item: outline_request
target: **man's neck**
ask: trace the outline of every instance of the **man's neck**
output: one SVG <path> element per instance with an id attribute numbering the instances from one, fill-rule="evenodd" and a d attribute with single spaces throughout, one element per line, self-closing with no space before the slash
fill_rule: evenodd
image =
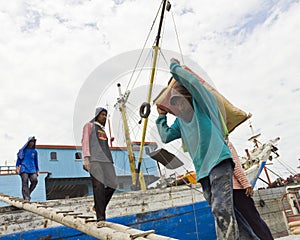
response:
<path id="1" fill-rule="evenodd" d="M 97 121 L 94 121 L 94 123 L 102 128 L 104 128 L 104 125 L 103 125 Z"/>

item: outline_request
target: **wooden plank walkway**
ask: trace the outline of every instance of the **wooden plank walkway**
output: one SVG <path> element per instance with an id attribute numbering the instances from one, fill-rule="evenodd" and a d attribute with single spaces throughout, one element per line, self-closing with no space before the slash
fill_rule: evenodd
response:
<path id="1" fill-rule="evenodd" d="M 79 212 L 75 214 L 73 210 L 65 210 L 61 211 L 50 207 L 42 203 L 27 202 L 22 199 L 10 196 L 0 193 L 0 200 L 16 207 L 42 216 L 49 219 L 57 222 L 66 226 L 76 229 L 89 235 L 99 239 L 122 240 L 144 240 L 148 239 L 155 240 L 174 240 L 176 239 L 165 236 L 158 235 L 154 233 L 154 230 L 144 231 L 139 230 L 128 227 L 123 225 L 110 222 L 106 222 L 105 227 L 98 228 L 93 216 L 86 216 Z"/>
<path id="2" fill-rule="evenodd" d="M 276 240 L 300 240 L 300 235 L 291 235 L 287 236 L 274 239 Z"/>

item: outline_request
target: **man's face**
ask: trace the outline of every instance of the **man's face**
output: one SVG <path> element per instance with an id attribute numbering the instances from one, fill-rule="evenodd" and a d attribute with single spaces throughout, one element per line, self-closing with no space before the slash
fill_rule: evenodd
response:
<path id="1" fill-rule="evenodd" d="M 34 146 L 35 142 L 36 141 L 32 140 L 28 143 L 28 148 L 32 148 Z"/>
<path id="2" fill-rule="evenodd" d="M 104 111 L 102 111 L 98 116 L 96 120 L 97 121 L 101 124 L 104 125 L 106 121 L 107 115 L 108 114 Z"/>

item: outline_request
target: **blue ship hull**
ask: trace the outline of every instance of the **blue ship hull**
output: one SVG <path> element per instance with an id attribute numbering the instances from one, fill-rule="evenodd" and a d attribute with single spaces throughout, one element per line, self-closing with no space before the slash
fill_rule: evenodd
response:
<path id="1" fill-rule="evenodd" d="M 108 210 L 108 221 L 124 225 L 145 231 L 152 230 L 157 234 L 183 240 L 216 239 L 214 220 L 211 210 L 207 202 L 199 191 L 199 185 L 194 185 L 190 187 L 184 186 L 177 186 L 169 188 L 159 189 L 152 189 L 139 192 L 125 192 L 118 194 L 114 194 Z M 30 240 L 39 239 L 95 239 L 77 230 L 63 226 L 59 226 L 48 223 L 48 228 L 42 228 L 43 219 L 36 220 L 35 216 L 30 216 L 31 222 L 20 221 L 18 214 L 9 213 L 11 220 L 5 220 L 6 216 L 0 232 L 0 239 L 26 239 Z M 40 190 L 36 189 L 33 193 L 33 201 L 49 202 L 54 203 L 45 199 L 46 185 L 41 183 L 44 183 L 47 177 L 59 182 L 51 185 L 56 186 L 65 186 L 71 175 L 64 178 L 51 172 L 40 173 Z M 265 150 L 265 148 L 269 148 L 267 152 L 259 163 L 255 162 L 247 171 L 250 182 L 254 185 L 272 151 L 274 142 L 255 150 Z M 11 185 L 16 186 L 20 185 L 20 176 L 13 174 L 1 176 L 1 180 L 6 179 L 5 181 L 0 181 L 0 191 L 12 196 L 16 196 L 20 195 L 20 188 L 12 188 L 19 193 L 12 193 Z M 88 197 L 84 197 L 85 201 L 79 200 L 77 204 L 72 204 L 72 210 L 84 213 L 94 204 L 92 198 L 88 201 Z M 77 176 L 77 180 L 87 177 L 87 173 L 82 171 L 82 161 L 76 160 L 76 171 L 81 171 L 82 175 Z M 53 170 L 60 166 L 60 161 L 51 163 Z M 66 200 L 60 199 L 59 206 L 63 204 Z M 251 158 L 247 159 L 248 164 L 253 162 Z M 70 150 L 73 155 L 75 150 L 72 147 Z M 267 151 L 260 151 L 264 153 Z"/>
<path id="2" fill-rule="evenodd" d="M 111 218 L 107 220 L 109 221 L 122 224 L 134 228 L 142 230 L 149 230 L 154 229 L 156 234 L 157 234 L 184 240 L 194 240 L 196 239 L 201 240 L 216 239 L 214 221 L 211 209 L 206 201 L 201 201 L 190 205 L 174 207 L 161 210 L 136 214 L 120 217 Z M 74 229 L 63 226 L 54 227 L 28 231 L 5 235 L 0 238 L 3 239 L 10 240 L 19 239 L 29 240 L 40 239 L 68 239 L 72 240 L 79 239 L 96 239 Z"/>

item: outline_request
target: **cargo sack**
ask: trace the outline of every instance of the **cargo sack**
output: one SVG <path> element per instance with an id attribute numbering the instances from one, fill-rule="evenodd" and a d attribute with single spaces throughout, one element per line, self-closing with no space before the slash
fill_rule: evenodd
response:
<path id="1" fill-rule="evenodd" d="M 230 102 L 221 94 L 214 88 L 202 78 L 188 67 L 184 65 L 181 67 L 186 70 L 196 77 L 203 85 L 207 89 L 215 96 L 218 106 L 220 115 L 220 119 L 223 130 L 223 134 L 227 136 L 231 132 L 238 126 L 244 122 L 252 116 L 251 112 L 247 114 L 247 113 L 240 109 L 235 106 Z M 167 87 L 163 89 L 153 102 L 162 109 L 176 116 L 177 115 L 176 110 L 170 103 L 171 91 L 177 83 L 175 79 L 172 79 Z"/>

